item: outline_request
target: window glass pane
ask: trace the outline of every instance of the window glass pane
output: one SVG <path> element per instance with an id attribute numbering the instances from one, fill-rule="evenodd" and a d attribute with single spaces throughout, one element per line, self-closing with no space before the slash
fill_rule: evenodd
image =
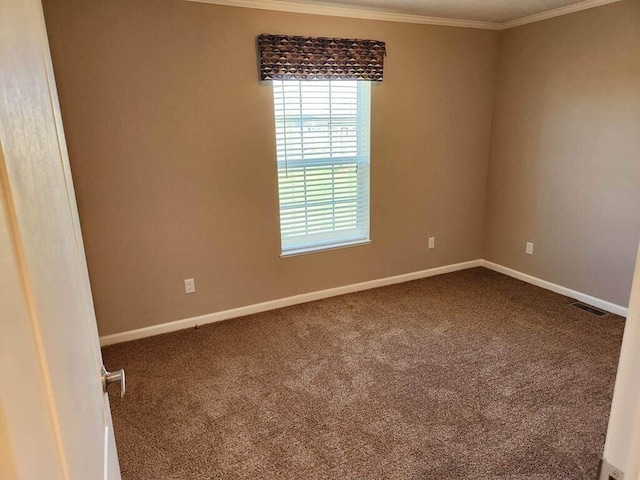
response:
<path id="1" fill-rule="evenodd" d="M 283 254 L 319 249 L 368 240 L 369 236 L 369 165 L 370 81 L 274 81 L 274 94 L 282 250 Z"/>

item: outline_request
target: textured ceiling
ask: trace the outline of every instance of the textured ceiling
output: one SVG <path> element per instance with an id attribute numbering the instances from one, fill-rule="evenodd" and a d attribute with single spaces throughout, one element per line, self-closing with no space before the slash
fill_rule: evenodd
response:
<path id="1" fill-rule="evenodd" d="M 471 20 L 501 23 L 539 13 L 582 2 L 584 0 L 323 0 L 319 1 L 309 0 L 283 0 L 292 3 L 298 3 L 330 6 L 349 7 L 377 11 L 456 19 Z"/>

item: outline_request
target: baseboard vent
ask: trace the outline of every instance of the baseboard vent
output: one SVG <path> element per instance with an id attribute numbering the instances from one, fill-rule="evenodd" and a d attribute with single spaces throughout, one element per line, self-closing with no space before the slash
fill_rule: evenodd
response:
<path id="1" fill-rule="evenodd" d="M 600 317 L 604 316 L 608 314 L 608 312 L 599 309 L 595 307 L 589 305 L 582 302 L 575 302 L 570 305 L 572 306 L 579 309 L 589 313 Z"/>

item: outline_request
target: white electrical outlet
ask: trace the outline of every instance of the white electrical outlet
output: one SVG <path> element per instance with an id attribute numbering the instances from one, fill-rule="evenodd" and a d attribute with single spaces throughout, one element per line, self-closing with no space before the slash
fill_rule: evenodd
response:
<path id="1" fill-rule="evenodd" d="M 435 248 L 435 237 L 429 237 L 428 242 L 428 248 L 431 249 Z"/>
<path id="2" fill-rule="evenodd" d="M 185 293 L 189 294 L 190 293 L 194 293 L 195 291 L 195 283 L 194 279 L 185 279 L 184 282 L 185 289 Z"/>
<path id="3" fill-rule="evenodd" d="M 534 244 L 531 242 L 526 242 L 526 254 L 533 255 Z"/>

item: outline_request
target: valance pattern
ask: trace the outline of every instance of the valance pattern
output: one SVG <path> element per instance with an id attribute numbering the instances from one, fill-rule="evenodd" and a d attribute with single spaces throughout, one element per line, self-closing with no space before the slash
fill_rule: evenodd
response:
<path id="1" fill-rule="evenodd" d="M 383 81 L 383 64 L 386 51 L 384 42 L 372 40 L 345 39 L 261 34 L 258 38 L 258 47 L 260 59 L 260 80 L 334 80 L 338 79 L 355 80 Z"/>

